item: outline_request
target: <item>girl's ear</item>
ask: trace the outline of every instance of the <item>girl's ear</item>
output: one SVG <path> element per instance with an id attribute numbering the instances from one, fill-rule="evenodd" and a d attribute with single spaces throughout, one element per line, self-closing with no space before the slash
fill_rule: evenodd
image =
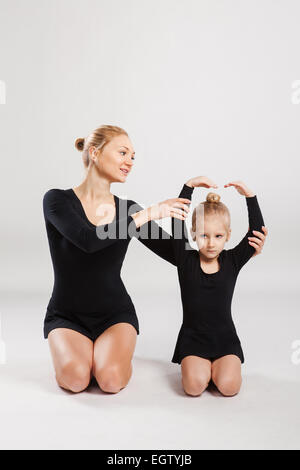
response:
<path id="1" fill-rule="evenodd" d="M 194 232 L 192 227 L 190 227 L 190 233 L 192 237 L 192 238 L 194 242 L 196 238 L 195 237 L 195 232 Z"/>
<path id="2" fill-rule="evenodd" d="M 227 236 L 226 241 L 229 241 L 231 234 L 231 229 L 229 229 L 227 233 Z"/>

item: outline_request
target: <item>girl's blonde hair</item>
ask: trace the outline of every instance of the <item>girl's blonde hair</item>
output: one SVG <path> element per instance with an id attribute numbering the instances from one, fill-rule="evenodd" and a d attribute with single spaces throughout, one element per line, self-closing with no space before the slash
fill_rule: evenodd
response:
<path id="1" fill-rule="evenodd" d="M 105 145 L 111 141 L 113 137 L 123 134 L 128 136 L 128 133 L 123 129 L 117 126 L 107 125 L 102 125 L 89 134 L 86 138 L 77 138 L 75 142 L 75 148 L 83 153 L 83 161 L 86 168 L 88 167 L 90 162 L 89 153 L 89 147 L 94 146 L 102 151 Z"/>
<path id="2" fill-rule="evenodd" d="M 201 202 L 194 210 L 192 216 L 192 230 L 195 235 L 197 226 L 197 225 L 204 221 L 199 219 L 201 217 L 210 217 L 208 216 L 218 217 L 222 218 L 227 233 L 230 229 L 231 220 L 230 217 L 230 213 L 227 207 L 224 203 L 220 202 L 220 197 L 217 193 L 209 192 L 206 197 L 206 201 Z"/>

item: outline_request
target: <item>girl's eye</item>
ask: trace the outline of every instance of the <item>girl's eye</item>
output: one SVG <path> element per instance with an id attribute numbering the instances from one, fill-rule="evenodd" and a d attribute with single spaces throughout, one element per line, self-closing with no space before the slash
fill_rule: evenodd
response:
<path id="1" fill-rule="evenodd" d="M 124 151 L 119 152 L 122 154 L 126 154 L 126 152 Z"/>

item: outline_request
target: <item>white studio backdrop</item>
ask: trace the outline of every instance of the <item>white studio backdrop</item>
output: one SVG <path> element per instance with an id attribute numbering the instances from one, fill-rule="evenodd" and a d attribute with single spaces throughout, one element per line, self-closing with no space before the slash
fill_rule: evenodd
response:
<path id="1" fill-rule="evenodd" d="M 3 431 L 0 446 L 8 448 L 132 448 L 132 441 L 139 449 L 226 448 L 299 448 L 299 381 L 300 359 L 299 280 L 299 238 L 300 72 L 300 0 L 0 0 L 0 213 L 1 217 L 0 274 L 0 410 Z M 221 188 L 230 180 L 242 180 L 256 193 L 269 234 L 262 254 L 250 260 L 239 273 L 231 311 L 245 354 L 243 373 L 245 381 L 241 394 L 226 403 L 208 394 L 196 401 L 183 398 L 179 365 L 170 363 L 182 318 L 181 298 L 176 268 L 158 257 L 134 238 L 129 245 L 122 269 L 122 277 L 136 309 L 141 329 L 134 356 L 134 372 L 129 387 L 111 397 L 90 393 L 77 394 L 69 400 L 56 385 L 48 344 L 43 337 L 43 322 L 53 285 L 53 273 L 42 207 L 43 194 L 50 188 L 78 187 L 85 175 L 81 155 L 74 147 L 75 138 L 86 136 L 102 124 L 120 125 L 128 132 L 136 152 L 134 167 L 125 184 L 112 184 L 111 191 L 120 197 L 132 199 L 145 206 L 178 196 L 183 184 L 192 176 L 207 175 L 219 185 L 218 193 L 231 212 L 232 236 L 225 249 L 235 246 L 248 230 L 246 199 L 233 188 Z M 209 189 L 194 189 L 192 207 L 204 200 Z M 170 218 L 160 222 L 170 234 Z"/>
<path id="2" fill-rule="evenodd" d="M 25 292 L 33 296 L 43 293 L 46 305 L 52 289 L 53 275 L 42 211 L 42 195 L 50 188 L 69 188 L 80 184 L 84 175 L 81 155 L 74 147 L 75 139 L 86 135 L 101 124 L 116 124 L 127 130 L 136 151 L 134 168 L 125 184 L 112 184 L 112 191 L 120 197 L 128 197 L 145 206 L 178 195 L 183 183 L 192 176 L 206 175 L 219 184 L 221 199 L 230 208 L 232 219 L 232 238 L 225 248 L 230 248 L 239 242 L 247 229 L 246 203 L 234 188 L 221 189 L 222 185 L 233 179 L 242 179 L 257 195 L 269 234 L 263 253 L 247 264 L 237 281 L 240 291 L 277 292 L 281 289 L 297 293 L 299 257 L 298 176 L 300 104 L 299 25 L 300 3 L 296 1 L 185 0 L 85 0 L 0 0 L 0 79 L 5 96 L 0 105 L 1 173 L 1 293 Z M 176 269 L 153 254 L 134 239 L 129 248 L 122 272 L 125 283 L 134 300 L 136 292 L 144 289 L 152 295 L 167 288 L 178 291 Z M 195 189 L 192 204 L 205 200 L 207 190 Z M 170 232 L 170 220 L 164 220 L 161 225 Z"/>

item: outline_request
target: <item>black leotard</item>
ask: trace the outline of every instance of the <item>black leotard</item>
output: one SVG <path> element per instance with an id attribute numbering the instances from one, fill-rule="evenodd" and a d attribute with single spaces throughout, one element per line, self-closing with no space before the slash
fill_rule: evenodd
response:
<path id="1" fill-rule="evenodd" d="M 244 357 L 241 345 L 231 316 L 231 304 L 236 280 L 240 269 L 253 255 L 255 248 L 250 245 L 247 237 L 254 236 L 252 230 L 262 231 L 261 227 L 265 224 L 258 204 L 257 197 L 245 197 L 248 210 L 249 230 L 239 244 L 232 249 L 227 250 L 223 249 L 218 256 L 220 267 L 219 271 L 210 274 L 203 271 L 200 264 L 199 251 L 192 248 L 189 243 L 184 220 L 172 218 L 172 241 L 174 246 L 183 310 L 183 321 L 178 336 L 173 356 L 172 362 L 180 364 L 185 356 L 194 355 L 212 360 L 228 354 L 236 354 L 244 363 Z M 184 185 L 178 197 L 191 199 L 194 188 Z"/>
<path id="2" fill-rule="evenodd" d="M 91 223 L 87 217 L 80 200 L 72 188 L 68 189 L 50 189 L 43 196 L 43 209 L 54 272 L 54 285 L 51 297 L 48 304 L 44 322 L 44 338 L 48 338 L 48 333 L 55 328 L 62 327 L 76 330 L 94 340 L 107 328 L 113 324 L 121 322 L 131 323 L 139 335 L 139 324 L 134 305 L 123 283 L 120 273 L 122 265 L 130 241 L 133 235 L 155 253 L 175 266 L 176 262 L 170 235 L 154 222 L 150 221 L 137 228 L 131 214 L 144 209 L 134 201 L 122 199 L 114 195 L 116 211 L 113 221 L 109 224 L 98 226 Z M 99 238 L 104 232 L 108 232 L 111 236 Z"/>

